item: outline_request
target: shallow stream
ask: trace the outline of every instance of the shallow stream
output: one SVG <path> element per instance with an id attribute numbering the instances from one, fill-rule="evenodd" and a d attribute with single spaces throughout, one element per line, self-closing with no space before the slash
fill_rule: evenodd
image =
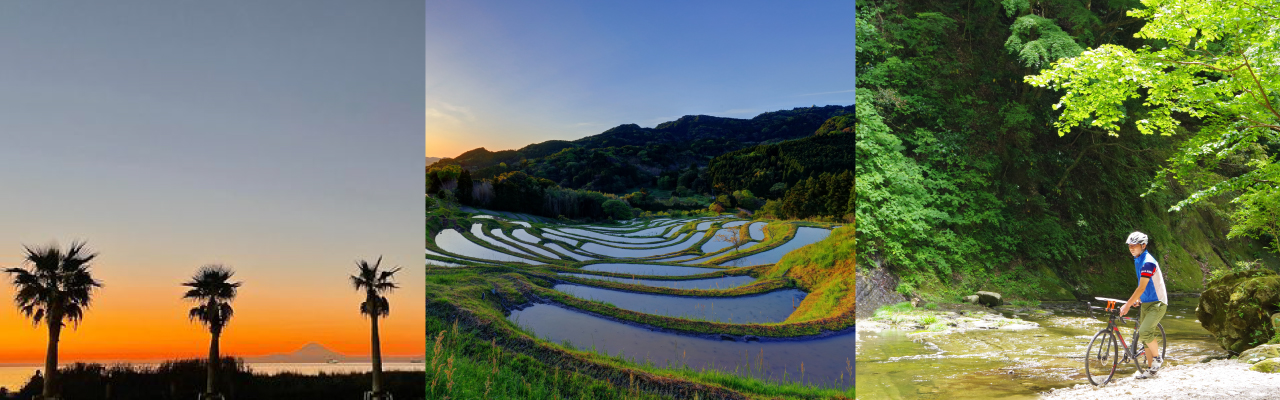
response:
<path id="1" fill-rule="evenodd" d="M 1092 318 L 1082 310 L 1052 310 L 1052 315 L 1003 313 L 1005 317 L 1015 317 L 1039 324 L 1038 328 L 1017 330 L 999 329 L 984 329 L 948 334 L 891 330 L 876 332 L 860 332 L 857 353 L 858 399 L 1034 399 L 1042 392 L 1087 382 L 1082 358 L 1091 337 L 1106 325 L 1105 315 Z M 1226 354 L 1194 318 L 1198 298 L 1180 298 L 1172 301 L 1161 323 L 1165 327 L 1167 341 L 1166 358 L 1172 365 L 1195 363 L 1205 356 Z M 1131 364 L 1127 368 L 1123 366 L 1116 373 L 1116 377 L 1127 377 L 1135 372 Z M 1128 342 L 1132 336 L 1134 322 L 1120 327 Z"/>

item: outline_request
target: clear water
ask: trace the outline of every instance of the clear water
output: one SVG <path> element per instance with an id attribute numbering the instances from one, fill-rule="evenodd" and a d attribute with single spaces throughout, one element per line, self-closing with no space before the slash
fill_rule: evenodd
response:
<path id="1" fill-rule="evenodd" d="M 545 250 L 540 249 L 536 246 L 531 245 L 525 246 L 528 250 L 534 252 L 543 256 L 544 257 L 552 259 L 559 259 L 561 258 Z M 507 236 L 499 229 L 493 229 L 491 232 L 492 235 L 509 241 L 518 242 Z"/>
<path id="2" fill-rule="evenodd" d="M 443 250 L 452 253 L 464 256 L 488 260 L 511 262 L 517 262 L 529 264 L 535 264 L 535 262 L 486 248 L 471 242 L 459 233 L 450 229 L 444 229 L 435 237 L 435 244 Z"/>
<path id="3" fill-rule="evenodd" d="M 586 243 L 581 246 L 582 250 L 614 258 L 639 258 L 656 256 L 681 251 L 688 248 L 702 238 L 700 235 L 691 235 L 690 237 L 679 243 L 669 246 L 652 249 L 623 249 L 606 246 L 594 243 Z"/>
<path id="4" fill-rule="evenodd" d="M 490 237 L 486 234 L 480 224 L 474 224 L 471 228 L 471 233 L 475 236 L 491 244 L 491 245 L 505 249 L 510 252 L 515 253 L 521 256 L 527 256 L 534 257 L 527 252 L 515 248 Z"/>
<path id="5" fill-rule="evenodd" d="M 637 362 L 650 362 L 661 367 L 686 365 L 696 370 L 717 369 L 746 376 L 750 375 L 773 381 L 788 381 L 846 388 L 853 385 L 855 337 L 852 333 L 826 338 L 802 341 L 748 342 L 715 340 L 660 332 L 603 319 L 552 305 L 540 304 L 512 313 L 507 319 L 533 331 L 534 335 L 555 343 L 568 342 L 579 349 L 622 356 Z M 805 364 L 803 377 L 801 373 L 801 363 Z"/>
<path id="6" fill-rule="evenodd" d="M 652 280 L 604 276 L 570 273 L 561 273 L 558 275 L 570 276 L 587 279 L 592 279 L 656 287 L 666 287 L 680 289 L 727 289 L 750 284 L 757 279 L 747 276 L 728 276 L 716 278 L 681 280 Z"/>
<path id="7" fill-rule="evenodd" d="M 750 235 L 753 240 L 760 241 L 764 240 L 764 227 L 768 224 L 764 222 L 757 222 L 750 225 L 748 229 Z"/>
<path id="8" fill-rule="evenodd" d="M 676 296 L 623 291 L 571 284 L 556 284 L 553 289 L 586 300 L 604 301 L 620 308 L 638 312 L 697 320 L 731 323 L 775 323 L 784 321 L 804 298 L 805 293 L 795 289 L 780 290 L 757 295 L 732 297 L 702 297 Z"/>
<path id="9" fill-rule="evenodd" d="M 799 248 L 825 239 L 832 232 L 826 229 L 807 227 L 800 227 L 797 232 L 794 238 L 786 243 L 772 249 L 735 260 L 719 264 L 721 265 L 738 267 L 759 265 L 775 263 L 788 253 Z"/>
<path id="10" fill-rule="evenodd" d="M 711 268 L 689 267 L 648 264 L 630 264 L 603 263 L 584 266 L 583 270 L 603 272 L 609 272 L 627 274 L 661 276 L 676 276 L 693 275 L 721 271 L 723 269 Z"/>
<path id="11" fill-rule="evenodd" d="M 574 228 L 563 228 L 558 229 L 559 233 L 597 240 L 607 242 L 634 244 L 651 243 L 659 242 L 663 240 L 662 238 L 637 238 L 611 235 Z"/>
<path id="12" fill-rule="evenodd" d="M 556 235 L 551 233 L 543 233 L 543 237 L 550 239 L 559 240 L 568 244 L 572 246 L 577 246 L 578 242 L 577 240 L 571 239 L 561 236 Z"/>
<path id="13" fill-rule="evenodd" d="M 858 399 L 984 399 L 991 398 L 1014 399 L 1031 399 L 1048 390 L 1088 383 L 1081 358 L 1092 336 L 1107 325 L 1104 318 L 1091 318 L 1082 311 L 1055 311 L 1055 315 L 1047 316 L 1032 314 L 1020 318 L 1040 324 L 1040 328 L 1024 330 L 980 330 L 918 338 L 901 331 L 861 332 L 857 351 Z M 1226 354 L 1195 320 L 1196 298 L 1174 298 L 1161 322 L 1166 331 L 1166 358 L 1171 365 L 1195 363 L 1204 356 Z M 1130 377 L 1135 371 L 1131 364 L 1116 371 L 1117 377 Z M 1132 336 L 1133 323 L 1120 327 L 1128 342 Z"/>
<path id="14" fill-rule="evenodd" d="M 556 243 L 548 243 L 544 245 L 552 249 L 560 252 L 576 260 L 581 261 L 592 260 L 595 258 L 576 253 L 571 251 Z"/>
<path id="15" fill-rule="evenodd" d="M 540 242 L 541 240 L 527 231 L 523 229 L 517 229 L 513 231 L 513 235 L 515 238 L 525 242 L 535 244 Z"/>

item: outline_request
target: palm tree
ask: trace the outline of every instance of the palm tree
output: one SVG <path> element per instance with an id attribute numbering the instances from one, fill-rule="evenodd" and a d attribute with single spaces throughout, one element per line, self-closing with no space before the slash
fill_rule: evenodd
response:
<path id="1" fill-rule="evenodd" d="M 15 301 L 21 313 L 32 319 L 34 324 L 38 324 L 43 320 L 48 328 L 49 339 L 45 365 L 42 398 L 56 400 L 58 393 L 56 385 L 58 358 L 58 344 L 65 319 L 78 325 L 89 306 L 93 289 L 102 286 L 101 282 L 92 278 L 89 263 L 98 255 L 84 249 L 84 242 L 73 242 L 65 252 L 55 243 L 45 247 L 24 247 L 26 251 L 25 261 L 31 268 L 9 268 L 4 270 L 13 277 L 12 282 L 16 289 Z"/>
<path id="2" fill-rule="evenodd" d="M 200 268 L 191 280 L 181 284 L 191 288 L 183 297 L 199 304 L 189 311 L 189 318 L 200 322 L 209 328 L 211 338 L 207 368 L 207 390 L 204 398 L 213 398 L 218 395 L 215 388 L 216 380 L 216 367 L 219 363 L 219 342 L 221 333 L 234 313 L 230 303 L 235 297 L 242 282 L 228 282 L 235 273 L 230 269 L 221 265 L 207 265 Z"/>
<path id="3" fill-rule="evenodd" d="M 372 392 L 374 398 L 382 398 L 382 365 L 378 322 L 378 318 L 389 316 L 389 304 L 384 294 L 398 287 L 390 278 L 401 269 L 397 268 L 385 271 L 379 271 L 381 256 L 371 265 L 365 260 L 357 261 L 358 274 L 350 276 L 351 283 L 356 290 L 364 290 L 366 298 L 360 307 L 361 313 L 370 317 L 371 321 Z"/>

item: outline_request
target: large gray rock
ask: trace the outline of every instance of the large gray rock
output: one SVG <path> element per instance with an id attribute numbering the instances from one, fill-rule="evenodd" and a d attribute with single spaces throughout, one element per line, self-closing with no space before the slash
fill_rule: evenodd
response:
<path id="1" fill-rule="evenodd" d="M 965 303 L 976 304 L 978 303 L 978 296 L 976 295 L 969 295 L 971 296 L 966 296 L 962 299 Z"/>
<path id="2" fill-rule="evenodd" d="M 1280 312 L 1280 275 L 1268 270 L 1248 270 L 1229 274 L 1209 282 L 1200 298 L 1196 315 L 1202 326 L 1212 334 L 1220 345 L 1230 353 L 1239 353 L 1267 342 L 1276 334 L 1271 315 Z"/>
<path id="3" fill-rule="evenodd" d="M 1252 364 L 1263 360 L 1275 358 L 1280 358 L 1280 344 L 1272 344 L 1270 345 L 1261 345 L 1248 350 L 1243 351 L 1238 358 L 1238 361 Z"/>
<path id="4" fill-rule="evenodd" d="M 1002 297 L 999 293 L 982 291 L 975 293 L 978 297 L 977 303 L 988 307 L 997 307 L 1003 305 Z"/>

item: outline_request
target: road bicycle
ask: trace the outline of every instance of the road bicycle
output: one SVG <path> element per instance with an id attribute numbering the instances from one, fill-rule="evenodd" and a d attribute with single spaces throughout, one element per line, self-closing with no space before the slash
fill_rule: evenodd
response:
<path id="1" fill-rule="evenodd" d="M 1138 319 L 1119 316 L 1120 307 L 1127 301 L 1100 297 L 1094 297 L 1099 301 L 1105 301 L 1107 305 L 1102 307 L 1089 304 L 1090 316 L 1094 309 L 1105 311 L 1109 314 L 1108 326 L 1096 333 L 1087 348 L 1085 356 L 1085 371 L 1090 382 L 1096 386 L 1103 386 L 1111 381 L 1119 365 L 1132 360 L 1139 374 L 1147 370 L 1145 357 L 1146 343 L 1139 342 L 1138 333 Z M 1117 319 L 1126 324 L 1130 320 L 1135 321 L 1131 342 L 1126 343 L 1117 323 Z M 1157 340 L 1160 348 L 1159 356 L 1164 359 L 1166 346 L 1165 330 L 1161 324 L 1157 324 L 1158 334 Z M 1138 309 L 1136 305 L 1132 309 Z"/>

